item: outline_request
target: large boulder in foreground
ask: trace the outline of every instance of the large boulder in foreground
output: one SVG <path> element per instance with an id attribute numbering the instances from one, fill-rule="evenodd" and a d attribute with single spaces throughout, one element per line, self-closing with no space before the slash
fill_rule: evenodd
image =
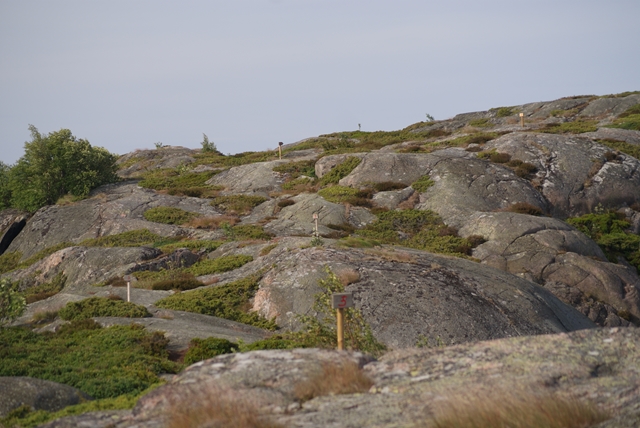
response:
<path id="1" fill-rule="evenodd" d="M 486 397 L 496 405 L 512 396 L 528 397 L 545 396 L 562 400 L 572 398 L 606 413 L 598 428 L 635 428 L 640 420 L 640 329 L 609 328 L 585 330 L 566 334 L 520 337 L 431 349 L 417 348 L 388 352 L 376 362 L 358 353 L 308 349 L 265 351 L 225 355 L 194 364 L 165 384 L 141 398 L 133 410 L 128 412 L 92 413 L 60 419 L 43 426 L 50 428 L 70 428 L 75 426 L 152 428 L 166 426 L 171 419 L 182 422 L 182 426 L 212 426 L 210 421 L 229 406 L 231 419 L 238 416 L 238 411 L 255 413 L 264 426 L 274 422 L 282 426 L 311 427 L 329 426 L 337 428 L 372 426 L 378 427 L 423 426 L 432 422 L 448 406 L 458 412 L 466 409 L 478 398 Z M 322 372 L 323 367 L 332 368 L 346 363 L 359 367 L 372 383 L 355 393 L 336 394 L 322 393 L 306 402 L 296 398 L 296 389 Z"/>
<path id="2" fill-rule="evenodd" d="M 0 377 L 0 417 L 4 417 L 11 411 L 23 405 L 29 406 L 32 410 L 42 410 L 53 412 L 60 410 L 70 405 L 78 404 L 85 401 L 92 400 L 92 398 L 83 392 L 73 387 L 55 382 L 39 379 L 27 377 Z"/>
<path id="3" fill-rule="evenodd" d="M 471 261 L 405 249 L 375 249 L 367 250 L 320 248 L 306 248 L 280 252 L 267 261 L 275 266 L 263 278 L 254 301 L 254 308 L 267 318 L 275 318 L 279 325 L 296 329 L 300 326 L 295 314 L 315 315 L 312 309 L 315 294 L 319 293 L 318 281 L 327 277 L 325 266 L 329 267 L 343 282 L 350 283 L 345 290 L 353 293 L 357 308 L 361 310 L 377 339 L 394 348 L 411 347 L 423 339 L 433 343 L 453 344 L 513 336 L 562 332 L 594 327 L 593 323 L 577 311 L 563 303 L 543 288 L 513 275 Z"/>

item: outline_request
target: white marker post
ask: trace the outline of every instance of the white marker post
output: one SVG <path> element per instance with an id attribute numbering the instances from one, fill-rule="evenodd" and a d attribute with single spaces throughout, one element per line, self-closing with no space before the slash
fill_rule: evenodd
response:
<path id="1" fill-rule="evenodd" d="M 332 309 L 337 309 L 337 350 L 344 350 L 344 309 L 347 308 L 354 307 L 353 295 L 350 293 L 332 293 Z"/>
<path id="2" fill-rule="evenodd" d="M 319 216 L 318 213 L 313 213 L 313 217 L 315 224 L 315 231 L 314 233 L 316 237 L 319 236 L 318 229 L 318 220 Z"/>
<path id="3" fill-rule="evenodd" d="M 282 157 L 282 150 L 283 142 L 279 142 L 278 144 L 279 158 L 281 161 Z"/>
<path id="4" fill-rule="evenodd" d="M 137 279 L 135 276 L 131 275 L 126 275 L 122 278 L 127 282 L 127 302 L 130 302 L 130 283 L 133 282 L 137 281 Z"/>

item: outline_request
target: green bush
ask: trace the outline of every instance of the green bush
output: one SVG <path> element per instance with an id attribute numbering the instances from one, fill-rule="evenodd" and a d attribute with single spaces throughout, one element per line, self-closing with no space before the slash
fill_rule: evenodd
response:
<path id="1" fill-rule="evenodd" d="M 166 190 L 169 194 L 199 197 L 204 197 L 213 196 L 217 190 L 222 188 L 215 186 L 207 186 L 206 182 L 217 173 L 213 171 L 208 171 L 197 173 L 185 171 L 177 168 L 168 168 L 166 169 L 158 169 L 147 172 L 143 175 L 143 179 L 139 182 L 139 186 L 156 190 Z"/>
<path id="2" fill-rule="evenodd" d="M 480 119 L 476 119 L 472 120 L 467 124 L 470 126 L 483 128 L 492 127 L 493 125 L 489 120 L 488 118 L 482 118 Z"/>
<path id="3" fill-rule="evenodd" d="M 214 142 L 209 140 L 206 134 L 203 133 L 203 140 L 201 143 L 202 148 L 202 152 L 218 152 L 217 148 Z"/>
<path id="4" fill-rule="evenodd" d="M 199 216 L 199 214 L 183 210 L 179 208 L 160 206 L 158 207 L 150 208 L 143 213 L 144 218 L 149 221 L 166 224 L 174 224 L 179 225 L 184 224 Z"/>
<path id="5" fill-rule="evenodd" d="M 424 175 L 417 180 L 413 183 L 412 182 L 411 186 L 416 192 L 422 193 L 426 192 L 428 188 L 432 187 L 435 183 L 428 175 Z"/>
<path id="6" fill-rule="evenodd" d="M 11 271 L 17 268 L 20 260 L 23 254 L 19 252 L 6 252 L 0 256 L 0 275 Z"/>
<path id="7" fill-rule="evenodd" d="M 63 273 L 59 273 L 50 281 L 37 286 L 28 288 L 23 294 L 28 304 L 43 300 L 60 292 L 64 287 L 66 281 L 66 277 Z"/>
<path id="8" fill-rule="evenodd" d="M 224 213 L 229 214 L 245 215 L 250 213 L 254 208 L 267 200 L 266 198 L 260 196 L 242 195 L 231 195 L 229 196 L 220 196 L 213 199 L 210 204 L 214 207 L 223 211 Z"/>
<path id="9" fill-rule="evenodd" d="M 612 212 L 598 214 L 594 213 L 586 214 L 579 217 L 569 218 L 565 221 L 582 232 L 590 238 L 597 241 L 603 234 L 618 233 L 623 233 L 630 225 L 624 218 L 622 215 Z"/>
<path id="10" fill-rule="evenodd" d="M 340 180 L 348 175 L 361 163 L 361 159 L 357 157 L 351 156 L 333 168 L 323 176 L 320 180 L 321 185 L 337 184 Z"/>
<path id="11" fill-rule="evenodd" d="M 496 112 L 496 116 L 500 118 L 508 117 L 513 115 L 514 113 L 515 115 L 515 109 L 512 107 L 498 107 L 500 108 L 491 109 L 491 110 Z"/>
<path id="12" fill-rule="evenodd" d="M 471 250 L 474 246 L 468 240 L 458 237 L 455 229 L 445 225 L 437 214 L 429 210 L 424 211 L 412 209 L 398 211 L 386 211 L 377 214 L 378 221 L 365 227 L 357 232 L 359 236 L 382 243 L 391 244 L 396 244 L 432 252 L 463 256 L 470 254 Z"/>
<path id="13" fill-rule="evenodd" d="M 187 292 L 175 294 L 160 300 L 154 304 L 158 307 L 215 316 L 271 330 L 275 330 L 277 326 L 273 320 L 268 320 L 254 312 L 249 311 L 250 302 L 258 289 L 259 276 L 251 276 L 233 282 L 209 288 L 202 288 Z"/>
<path id="14" fill-rule="evenodd" d="M 233 239 L 242 240 L 270 240 L 273 236 L 273 235 L 265 231 L 262 226 L 256 225 L 248 224 L 246 225 L 239 225 L 231 227 L 231 232 L 230 234 Z"/>
<path id="15" fill-rule="evenodd" d="M 66 384 L 77 388 L 97 399 L 116 397 L 126 394 L 136 395 L 160 381 L 158 375 L 162 373 L 175 373 L 178 366 L 170 361 L 164 346 L 167 342 L 160 333 L 149 334 L 139 325 L 103 327 L 89 319 L 73 321 L 69 324 L 61 326 L 58 332 L 38 334 L 23 328 L 0 328 L 0 341 L 3 345 L 0 355 L 0 376 L 27 376 Z"/>
<path id="16" fill-rule="evenodd" d="M 273 168 L 273 171 L 288 175 L 288 180 L 290 181 L 298 178 L 301 176 L 312 178 L 316 178 L 315 171 L 315 160 L 306 160 L 304 161 L 290 162 L 285 164 L 279 165 Z"/>
<path id="17" fill-rule="evenodd" d="M 26 301 L 22 295 L 18 291 L 17 285 L 6 278 L 0 278 L 0 329 L 1 331 L 4 324 L 17 318 L 23 314 L 26 308 Z"/>
<path id="18" fill-rule="evenodd" d="M 154 282 L 151 286 L 151 290 L 175 290 L 184 291 L 194 289 L 200 287 L 205 284 L 199 281 L 191 274 L 184 274 Z"/>
<path id="19" fill-rule="evenodd" d="M 30 125 L 32 141 L 25 143 L 25 153 L 0 179 L 0 187 L 5 179 L 6 185 L 0 192 L 0 196 L 5 199 L 10 192 L 11 206 L 27 211 L 34 212 L 42 206 L 54 204 L 60 197 L 69 194 L 76 198 L 85 198 L 91 190 L 101 185 L 118 181 L 116 161 L 117 157 L 101 147 L 92 147 L 88 141 L 74 137 L 67 128 L 45 135 L 41 134 L 34 126 Z"/>
<path id="20" fill-rule="evenodd" d="M 96 317 L 120 317 L 135 318 L 150 317 L 151 315 L 145 307 L 129 302 L 101 297 L 93 297 L 76 302 L 70 302 L 57 313 L 63 320 L 79 320 Z"/>
<path id="21" fill-rule="evenodd" d="M 345 201 L 350 198 L 357 197 L 360 190 L 350 187 L 336 185 L 328 187 L 324 188 L 318 191 L 318 195 L 322 196 L 325 200 L 336 203 L 346 202 Z"/>
<path id="22" fill-rule="evenodd" d="M 204 339 L 195 338 L 190 341 L 189 347 L 184 357 L 184 365 L 190 365 L 197 362 L 212 358 L 219 355 L 231 353 L 236 351 L 240 348 L 237 344 L 233 343 L 226 339 L 216 338 L 211 337 Z"/>
<path id="23" fill-rule="evenodd" d="M 631 130 L 640 130 L 640 104 L 636 104 L 628 109 L 624 112 L 618 116 L 618 118 L 612 124 L 607 127 L 616 128 Z"/>

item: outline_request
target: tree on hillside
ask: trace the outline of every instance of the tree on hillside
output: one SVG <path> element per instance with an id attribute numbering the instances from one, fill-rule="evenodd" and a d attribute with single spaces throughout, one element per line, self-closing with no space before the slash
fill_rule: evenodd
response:
<path id="1" fill-rule="evenodd" d="M 10 167 L 4 163 L 5 162 L 0 161 L 0 210 L 8 208 L 11 206 L 11 191 L 9 188 L 9 177 Z"/>
<path id="2" fill-rule="evenodd" d="M 77 198 L 86 197 L 90 190 L 100 185 L 117 181 L 117 156 L 100 147 L 92 147 L 88 141 L 74 137 L 67 128 L 43 136 L 34 126 L 30 125 L 32 141 L 25 143 L 25 153 L 8 172 L 8 189 L 11 193 L 11 206 L 32 212 L 43 206 L 54 204 L 60 197 L 69 194 Z"/>
<path id="3" fill-rule="evenodd" d="M 0 280 L 0 326 L 1 326 L 15 319 L 23 314 L 26 308 L 26 302 L 23 296 L 21 296 L 17 290 L 17 286 L 5 277 Z"/>

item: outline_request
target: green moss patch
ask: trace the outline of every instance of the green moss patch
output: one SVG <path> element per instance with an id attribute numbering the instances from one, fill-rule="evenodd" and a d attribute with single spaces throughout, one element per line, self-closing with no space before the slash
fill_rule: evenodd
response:
<path id="1" fill-rule="evenodd" d="M 256 276 L 252 276 L 219 286 L 180 293 L 173 295 L 156 302 L 156 306 L 163 308 L 191 312 L 219 317 L 271 330 L 275 330 L 277 326 L 273 320 L 268 320 L 254 312 L 250 312 L 250 301 L 254 296 L 259 287 L 258 282 L 260 278 Z"/>
<path id="2" fill-rule="evenodd" d="M 20 260 L 23 254 L 19 252 L 6 252 L 0 256 L 0 274 L 5 274 L 3 273 L 9 272 L 17 268 Z"/>
<path id="3" fill-rule="evenodd" d="M 143 215 L 146 220 L 159 223 L 168 224 L 181 225 L 190 221 L 199 216 L 199 214 L 183 210 L 179 208 L 162 206 L 147 209 Z"/>
<path id="4" fill-rule="evenodd" d="M 160 382 L 158 375 L 162 373 L 175 373 L 178 367 L 168 359 L 165 347 L 168 342 L 161 333 L 148 333 L 139 325 L 103 327 L 91 320 L 79 320 L 63 326 L 55 333 L 50 332 L 39 334 L 23 328 L 0 328 L 0 341 L 3 345 L 0 355 L 0 376 L 26 376 L 54 381 L 75 387 L 97 399 L 112 398 L 128 394 L 135 395 Z"/>
<path id="5" fill-rule="evenodd" d="M 135 318 L 150 317 L 151 315 L 145 307 L 143 306 L 121 300 L 117 300 L 101 297 L 92 297 L 87 299 L 76 302 L 70 302 L 58 312 L 59 317 L 66 320 L 78 320 L 96 317 L 118 317 Z"/>
<path id="6" fill-rule="evenodd" d="M 426 175 L 421 177 L 413 183 L 412 183 L 411 187 L 415 190 L 420 193 L 422 193 L 426 192 L 428 188 L 432 187 L 435 183 L 428 175 Z"/>

